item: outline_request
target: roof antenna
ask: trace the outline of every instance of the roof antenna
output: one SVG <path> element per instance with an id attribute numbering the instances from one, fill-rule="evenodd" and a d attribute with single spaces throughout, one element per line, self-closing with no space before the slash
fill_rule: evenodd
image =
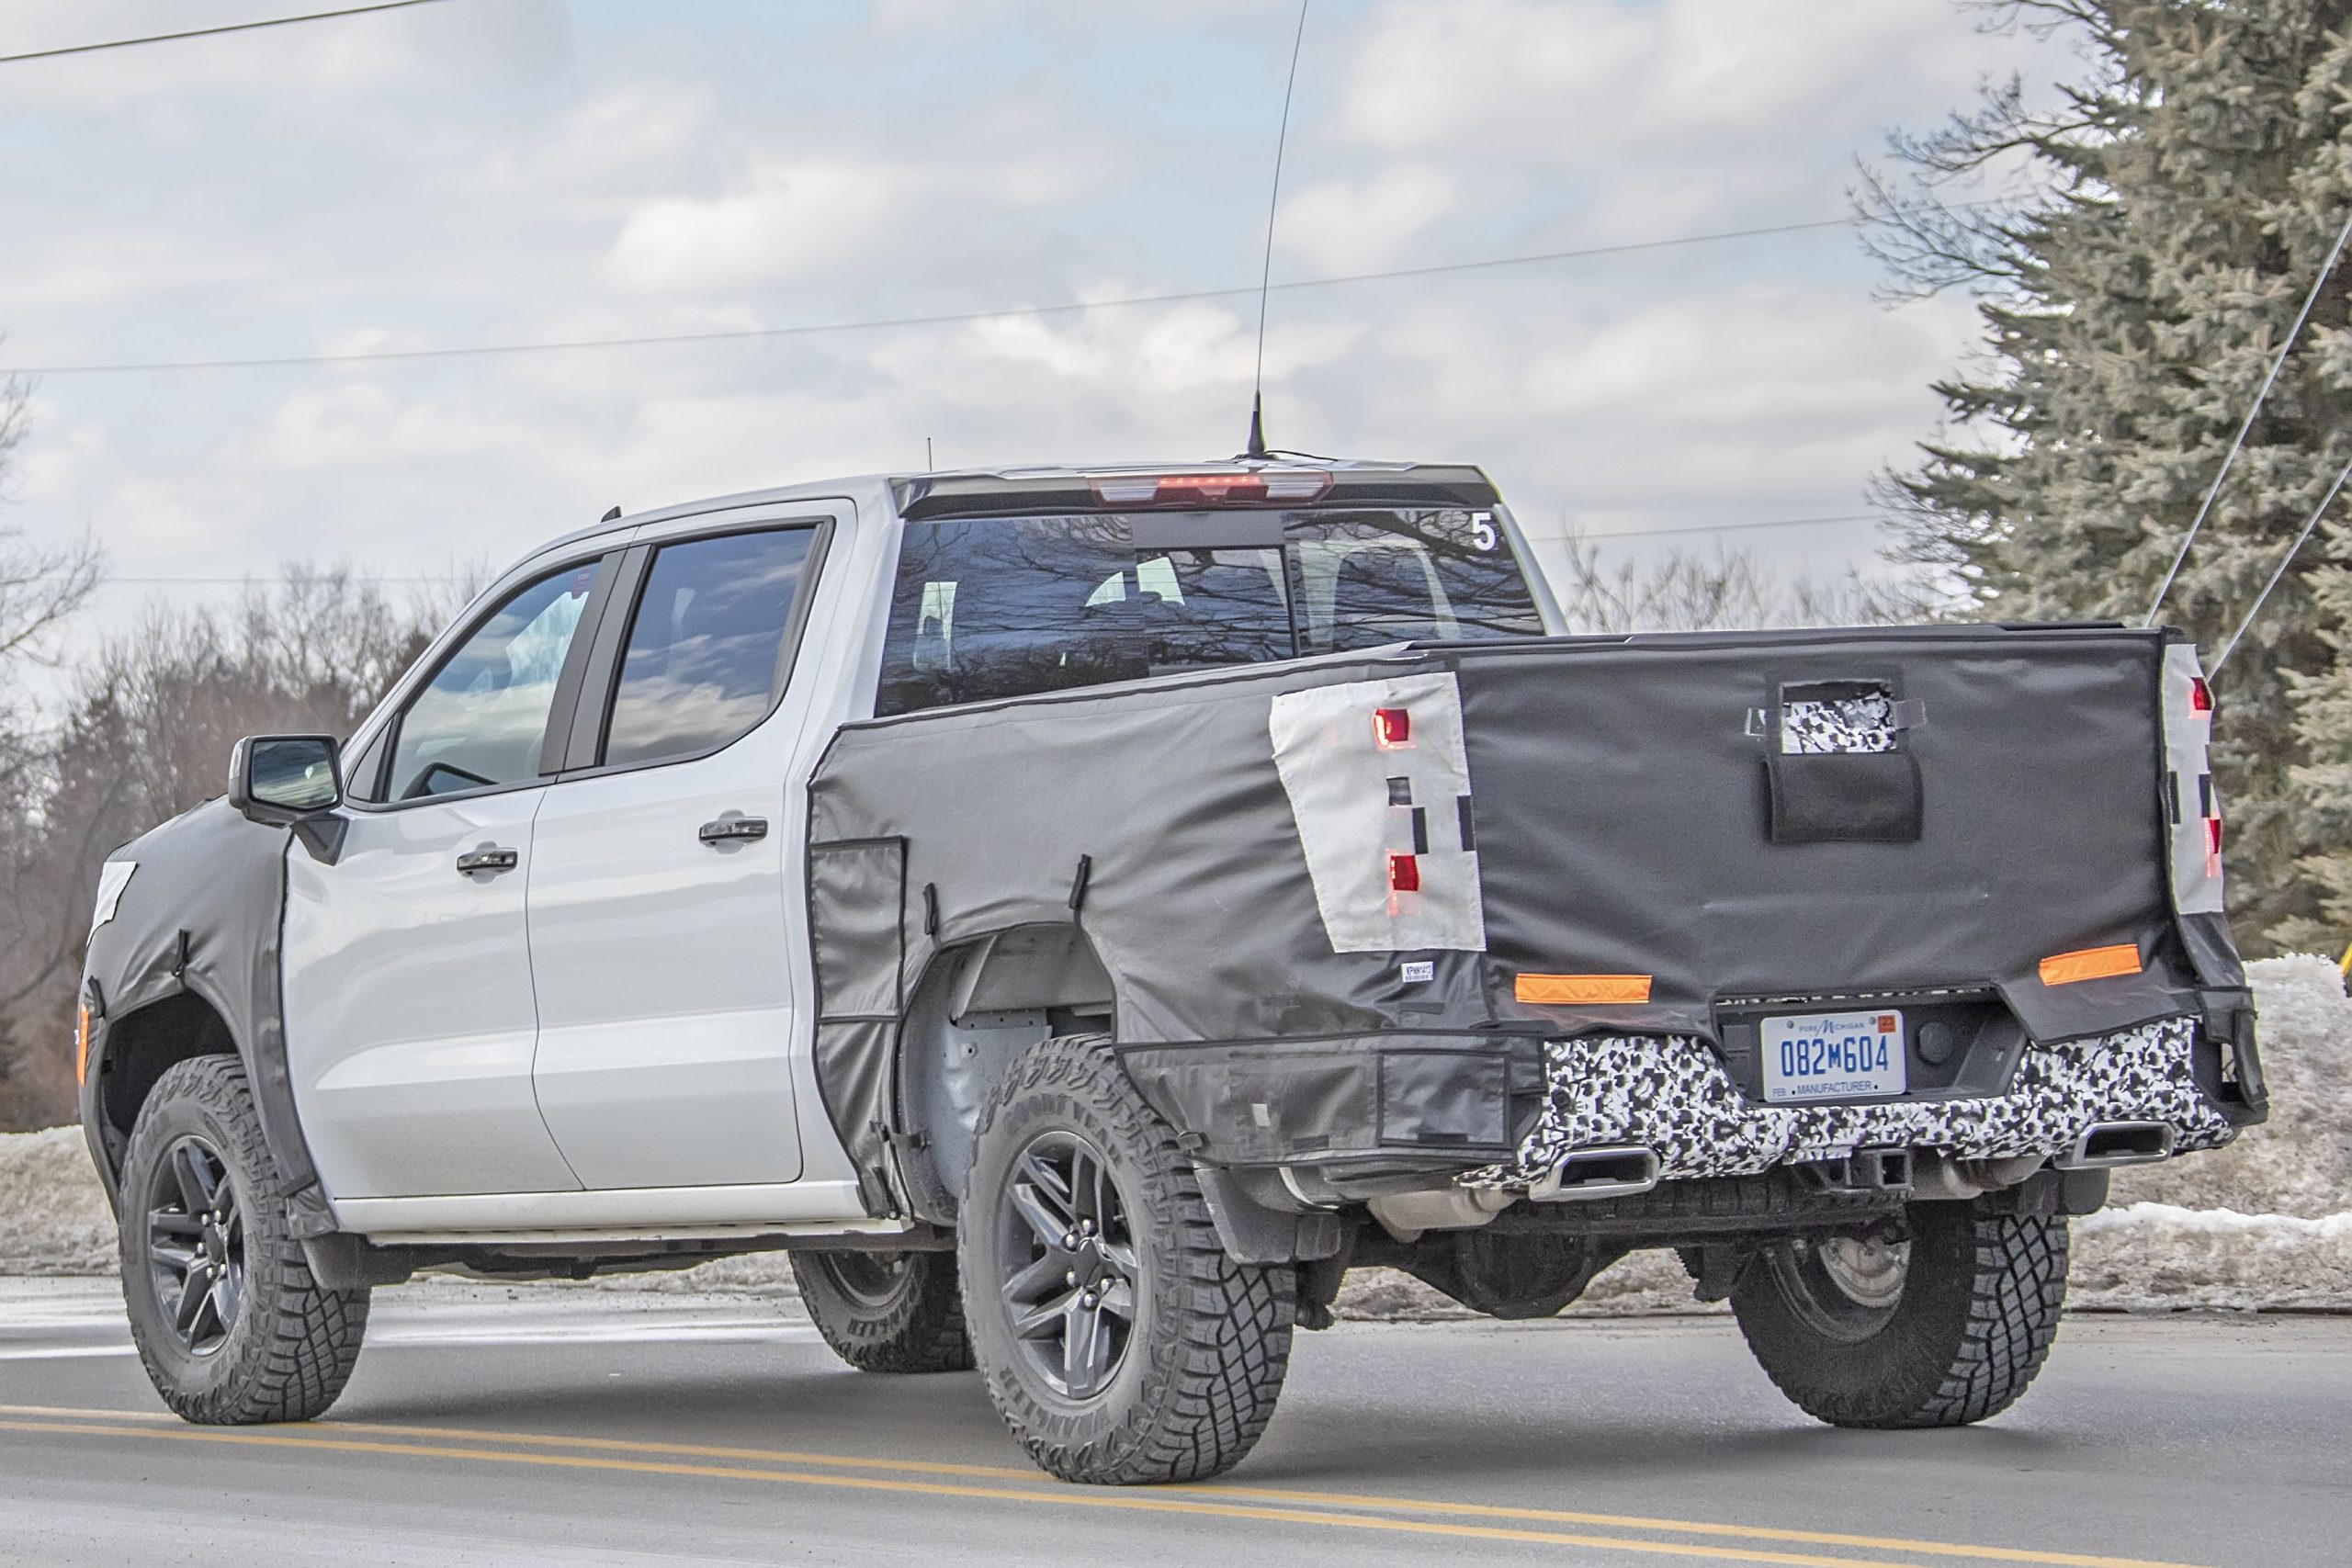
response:
<path id="1" fill-rule="evenodd" d="M 1309 0 L 1301 0 L 1280 125 L 1270 200 L 1268 228 L 1262 268 L 1253 386 L 1252 408 L 1245 458 L 1265 458 L 1271 455 L 1264 439 L 1262 411 L 1262 370 L 1270 278 L 1281 170 L 1286 141 L 1287 126 Z"/>

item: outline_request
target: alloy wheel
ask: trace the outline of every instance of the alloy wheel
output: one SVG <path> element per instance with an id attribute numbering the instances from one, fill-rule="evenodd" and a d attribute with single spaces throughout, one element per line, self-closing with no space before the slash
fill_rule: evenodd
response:
<path id="1" fill-rule="evenodd" d="M 1054 1391 L 1073 1401 L 1090 1400 L 1108 1388 L 1125 1361 L 1136 1326 L 1139 1265 L 1125 1197 L 1099 1149 L 1073 1133 L 1054 1131 L 1035 1137 L 1015 1161 L 1002 1198 L 1001 1297 L 1021 1353 L 1033 1372 Z"/>
<path id="2" fill-rule="evenodd" d="M 842 1251 L 820 1254 L 819 1261 L 834 1284 L 847 1296 L 865 1308 L 876 1310 L 887 1308 L 903 1288 L 912 1263 L 908 1253 L 878 1253 L 857 1251 Z"/>
<path id="3" fill-rule="evenodd" d="M 246 1277 L 243 1221 L 235 1185 L 219 1151 L 203 1137 L 190 1134 L 173 1142 L 157 1166 L 147 1200 L 149 1278 L 164 1319 L 185 1351 L 200 1358 L 218 1351 L 232 1332 L 245 1293 Z"/>
<path id="4" fill-rule="evenodd" d="M 1874 1235 L 1790 1239 L 1769 1249 L 1769 1264 L 1792 1312 L 1815 1332 L 1836 1341 L 1857 1344 L 1876 1335 L 1891 1321 L 1900 1303 L 1908 1275 L 1910 1243 Z"/>

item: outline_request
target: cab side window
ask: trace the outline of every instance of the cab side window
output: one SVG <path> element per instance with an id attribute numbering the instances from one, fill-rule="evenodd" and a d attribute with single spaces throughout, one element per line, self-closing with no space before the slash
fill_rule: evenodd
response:
<path id="1" fill-rule="evenodd" d="M 609 767 L 705 754 L 734 740 L 763 721 L 775 705 L 789 662 L 787 636 L 805 581 L 815 530 L 805 526 L 684 541 L 661 547 L 652 557 L 637 604 L 615 688 L 602 761 Z"/>
<path id="2" fill-rule="evenodd" d="M 538 778 L 542 741 L 560 674 L 595 581 L 596 566 L 589 562 L 536 581 L 509 598 L 464 641 L 410 704 L 398 721 L 384 798 L 397 802 L 528 782 Z"/>

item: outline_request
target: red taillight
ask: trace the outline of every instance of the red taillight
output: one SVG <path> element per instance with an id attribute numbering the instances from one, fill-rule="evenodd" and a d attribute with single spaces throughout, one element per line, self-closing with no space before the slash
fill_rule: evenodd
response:
<path id="1" fill-rule="evenodd" d="M 1377 708 L 1373 715 L 1375 744 L 1384 750 L 1411 746 L 1409 712 L 1402 708 Z"/>
<path id="2" fill-rule="evenodd" d="M 1417 892 L 1420 886 L 1417 855 L 1408 853 L 1389 853 L 1387 857 L 1387 872 L 1389 887 L 1392 893 Z"/>
<path id="3" fill-rule="evenodd" d="M 1308 502 L 1318 499 L 1331 488 L 1332 477 L 1327 472 L 1274 469 L 1180 474 L 1091 476 L 1090 482 L 1098 500 L 1105 504 L 1130 505 L 1189 503 Z"/>
<path id="4" fill-rule="evenodd" d="M 2205 678 L 2200 676 L 2192 678 L 2189 698 L 2189 705 L 2193 713 L 2209 716 L 2213 712 L 2213 701 L 2210 686 Z"/>
<path id="5" fill-rule="evenodd" d="M 2222 823 L 2219 817 L 2208 817 L 2203 819 L 2206 832 L 2207 854 L 2207 871 L 2209 875 L 2219 876 L 2222 871 Z"/>

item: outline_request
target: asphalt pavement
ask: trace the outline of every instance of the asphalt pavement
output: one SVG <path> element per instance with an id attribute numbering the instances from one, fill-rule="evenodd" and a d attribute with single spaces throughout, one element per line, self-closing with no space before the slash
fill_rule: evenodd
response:
<path id="1" fill-rule="evenodd" d="M 2352 1319 L 2071 1317 L 2042 1379 L 2012 1413 L 1971 1430 L 1882 1434 L 1839 1432 L 1813 1424 L 1771 1390 L 1724 1317 L 1342 1326 L 1299 1339 L 1283 1403 L 1264 1442 L 1234 1475 L 1207 1486 L 1117 1491 L 1068 1487 L 1035 1472 L 1001 1427 L 973 1375 L 878 1378 L 842 1368 L 789 1303 L 437 1281 L 381 1292 L 367 1353 L 337 1409 L 308 1427 L 193 1429 L 168 1416 L 147 1386 L 105 1281 L 0 1281 L 0 1562 L 52 1564 L 772 1563 L 1138 1564 L 1565 1562 L 1601 1565 L 1710 1563 L 2143 1568 L 2148 1563 L 2339 1568 L 2352 1560 Z"/>

